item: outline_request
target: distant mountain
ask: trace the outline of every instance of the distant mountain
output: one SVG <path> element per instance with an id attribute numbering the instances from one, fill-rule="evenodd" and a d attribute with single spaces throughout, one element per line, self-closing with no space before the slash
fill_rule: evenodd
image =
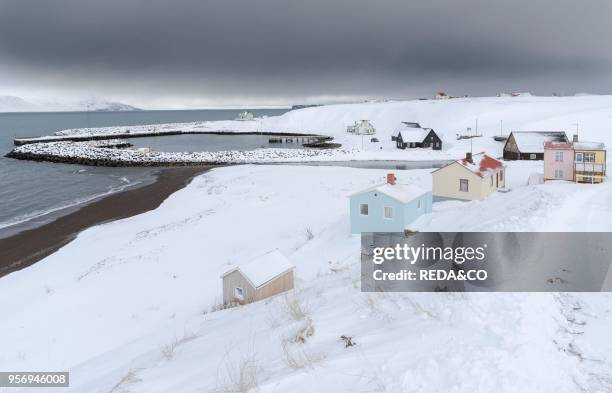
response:
<path id="1" fill-rule="evenodd" d="M 137 111 L 141 109 L 130 105 L 118 102 L 108 101 L 88 101 L 80 103 L 80 106 L 84 108 L 84 110 L 97 111 Z"/>
<path id="2" fill-rule="evenodd" d="M 14 96 L 0 96 L 0 112 L 7 112 L 11 110 L 5 110 L 5 108 L 10 108 L 16 111 L 22 111 L 30 106 L 30 104 L 21 98 Z"/>
<path id="3" fill-rule="evenodd" d="M 98 112 L 111 111 L 133 111 L 141 109 L 123 103 L 111 101 L 101 100 L 68 101 L 48 100 L 26 100 L 20 97 L 14 96 L 4 96 L 0 95 L 0 112 L 45 112 L 68 111 L 94 111 Z"/>

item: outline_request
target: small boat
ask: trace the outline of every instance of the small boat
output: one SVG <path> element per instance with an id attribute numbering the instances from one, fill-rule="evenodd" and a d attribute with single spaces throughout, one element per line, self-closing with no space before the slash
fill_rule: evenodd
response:
<path id="1" fill-rule="evenodd" d="M 476 137 L 480 137 L 484 136 L 482 134 L 478 134 L 478 133 L 477 129 L 475 133 L 472 133 L 472 132 L 471 128 L 468 127 L 466 131 L 464 133 L 458 134 L 457 135 L 457 140 L 468 139 L 474 138 Z"/>
<path id="2" fill-rule="evenodd" d="M 457 140 L 468 139 L 479 137 L 481 137 L 484 135 L 480 134 L 476 135 L 460 134 L 457 134 Z"/>

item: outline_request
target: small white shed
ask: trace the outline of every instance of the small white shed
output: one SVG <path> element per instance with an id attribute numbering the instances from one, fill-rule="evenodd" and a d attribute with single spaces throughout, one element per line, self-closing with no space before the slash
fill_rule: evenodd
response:
<path id="1" fill-rule="evenodd" d="M 245 264 L 234 268 L 226 272 L 222 275 L 223 285 L 223 301 L 225 305 L 240 304 L 248 304 L 289 290 L 294 287 L 294 265 L 278 250 L 274 250 L 263 255 Z"/>

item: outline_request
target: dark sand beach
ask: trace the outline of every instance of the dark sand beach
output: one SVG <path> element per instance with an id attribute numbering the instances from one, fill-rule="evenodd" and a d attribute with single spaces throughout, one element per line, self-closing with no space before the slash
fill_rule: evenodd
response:
<path id="1" fill-rule="evenodd" d="M 21 232 L 13 236 L 0 239 L 0 277 L 29 266 L 55 251 L 72 240 L 83 230 L 98 224 L 132 216 L 157 208 L 168 196 L 187 185 L 196 176 L 208 170 L 210 166 L 199 166 L 197 167 L 180 167 L 161 169 L 155 182 L 142 187 L 113 194 L 85 205 L 71 213 L 39 227 Z"/>

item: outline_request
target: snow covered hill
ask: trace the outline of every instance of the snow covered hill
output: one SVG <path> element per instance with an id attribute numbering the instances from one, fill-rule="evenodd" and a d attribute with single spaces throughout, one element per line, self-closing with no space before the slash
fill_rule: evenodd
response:
<path id="1" fill-rule="evenodd" d="M 612 325 L 612 297 L 608 294 L 368 294 L 360 292 L 359 236 L 349 235 L 348 195 L 383 180 L 387 171 L 336 167 L 246 165 L 214 169 L 173 195 L 154 211 L 88 229 L 62 249 L 33 266 L 0 279 L 0 307 L 8 317 L 0 325 L 0 369 L 39 370 L 71 370 L 71 392 L 337 392 L 603 392 L 612 390 L 612 343 L 604 338 Z M 422 229 L 439 230 L 575 230 L 612 230 L 611 216 L 612 183 L 596 186 L 562 183 L 526 186 L 526 179 L 539 163 L 509 163 L 508 182 L 513 191 L 483 201 L 440 203 Z M 221 275 L 231 264 L 239 264 L 277 247 L 296 265 L 296 292 L 234 309 L 220 310 Z M 395 171 L 399 180 L 430 188 L 430 170 Z M 340 335 L 352 336 L 357 345 L 346 349 Z"/>
<path id="2" fill-rule="evenodd" d="M 0 324 L 0 370 L 71 370 L 71 392 L 95 393 L 124 392 L 420 392 L 612 392 L 611 295 L 543 293 L 447 294 L 360 293 L 360 238 L 349 234 L 348 195 L 382 181 L 387 171 L 338 167 L 270 165 L 245 165 L 215 169 L 199 177 L 152 212 L 87 229 L 72 242 L 35 265 L 0 279 L 0 305 L 5 317 Z M 478 122 L 483 137 L 472 140 L 474 149 L 501 156 L 502 144 L 493 140 L 503 119 L 504 131 L 560 129 L 571 135 L 578 122 L 581 140 L 601 141 L 612 147 L 612 96 L 508 97 L 351 104 L 301 109 L 279 116 L 247 121 L 204 122 L 158 126 L 165 130 L 311 132 L 332 135 L 347 148 L 356 150 L 353 160 L 415 160 L 457 158 L 470 149 L 470 141 L 456 139 L 455 135 Z M 483 201 L 436 203 L 432 213 L 419 220 L 417 229 L 428 231 L 612 231 L 612 183 L 585 185 L 561 182 L 527 186 L 529 174 L 542 171 L 542 162 L 507 162 L 507 184 L 511 192 L 495 194 Z M 220 311 L 221 275 L 232 264 L 241 264 L 277 247 L 296 265 L 296 291 L 251 305 Z M 425 149 L 397 150 L 389 137 L 399 121 L 413 121 L 434 129 L 443 137 L 444 147 L 440 153 Z M 359 119 L 369 119 L 377 129 L 378 144 L 346 132 L 346 126 Z M 431 188 L 431 169 L 395 171 L 399 181 Z M 61 134 L 126 131 L 123 127 L 66 131 Z M 339 336 L 351 336 L 358 345 L 346 348 Z M 130 127 L 131 133 L 151 127 Z"/>
<path id="3" fill-rule="evenodd" d="M 253 121 L 219 121 L 140 126 L 66 130 L 55 133 L 59 135 L 101 133 L 106 134 L 148 132 L 153 128 L 163 131 L 209 132 L 213 131 L 286 133 L 291 132 L 312 133 L 333 136 L 336 142 L 341 143 L 344 149 L 358 152 L 350 160 L 445 160 L 463 157 L 466 151 L 485 151 L 494 156 L 501 156 L 504 143 L 493 140 L 493 136 L 521 130 L 564 130 L 570 138 L 577 130 L 582 141 L 601 141 L 612 147 L 612 96 L 526 97 L 504 97 L 460 98 L 444 100 L 372 102 L 355 104 L 329 105 L 290 111 L 280 116 L 260 118 Z M 418 149 L 398 150 L 390 138 L 401 121 L 418 122 L 422 127 L 433 128 L 443 141 L 442 150 Z M 369 119 L 376 129 L 376 134 L 371 136 L 352 135 L 346 132 L 346 127 L 361 119 Z M 457 134 L 464 133 L 469 126 L 475 131 L 478 119 L 478 133 L 484 136 L 467 140 L 457 140 Z M 379 142 L 370 142 L 371 137 L 379 138 Z M 610 153 L 607 160 L 612 160 Z"/>
<path id="4" fill-rule="evenodd" d="M 0 112 L 44 112 L 67 111 L 127 111 L 138 110 L 138 108 L 122 103 L 103 100 L 63 101 L 61 100 L 26 100 L 20 97 L 10 96 L 0 96 Z"/>
<path id="5" fill-rule="evenodd" d="M 263 119 L 259 125 L 261 129 L 310 131 L 333 136 L 346 147 L 363 149 L 368 157 L 388 157 L 395 160 L 399 155 L 408 160 L 448 156 L 459 157 L 471 149 L 476 152 L 485 151 L 495 155 L 501 155 L 503 143 L 494 141 L 492 137 L 501 133 L 507 135 L 510 131 L 531 130 L 565 130 L 570 139 L 578 124 L 579 139 L 601 141 L 612 147 L 612 96 L 580 96 L 576 97 L 504 97 L 460 98 L 448 100 L 407 101 L 334 105 L 292 111 L 280 116 Z M 401 121 L 418 122 L 422 127 L 433 128 L 444 142 L 442 152 L 418 149 L 409 149 L 398 152 L 391 140 L 391 135 Z M 345 127 L 360 119 L 369 119 L 377 131 L 376 136 L 381 143 L 369 143 L 369 137 L 347 134 Z M 478 121 L 478 131 L 483 137 L 457 141 L 457 134 L 465 132 L 469 126 L 474 132 Z"/>

